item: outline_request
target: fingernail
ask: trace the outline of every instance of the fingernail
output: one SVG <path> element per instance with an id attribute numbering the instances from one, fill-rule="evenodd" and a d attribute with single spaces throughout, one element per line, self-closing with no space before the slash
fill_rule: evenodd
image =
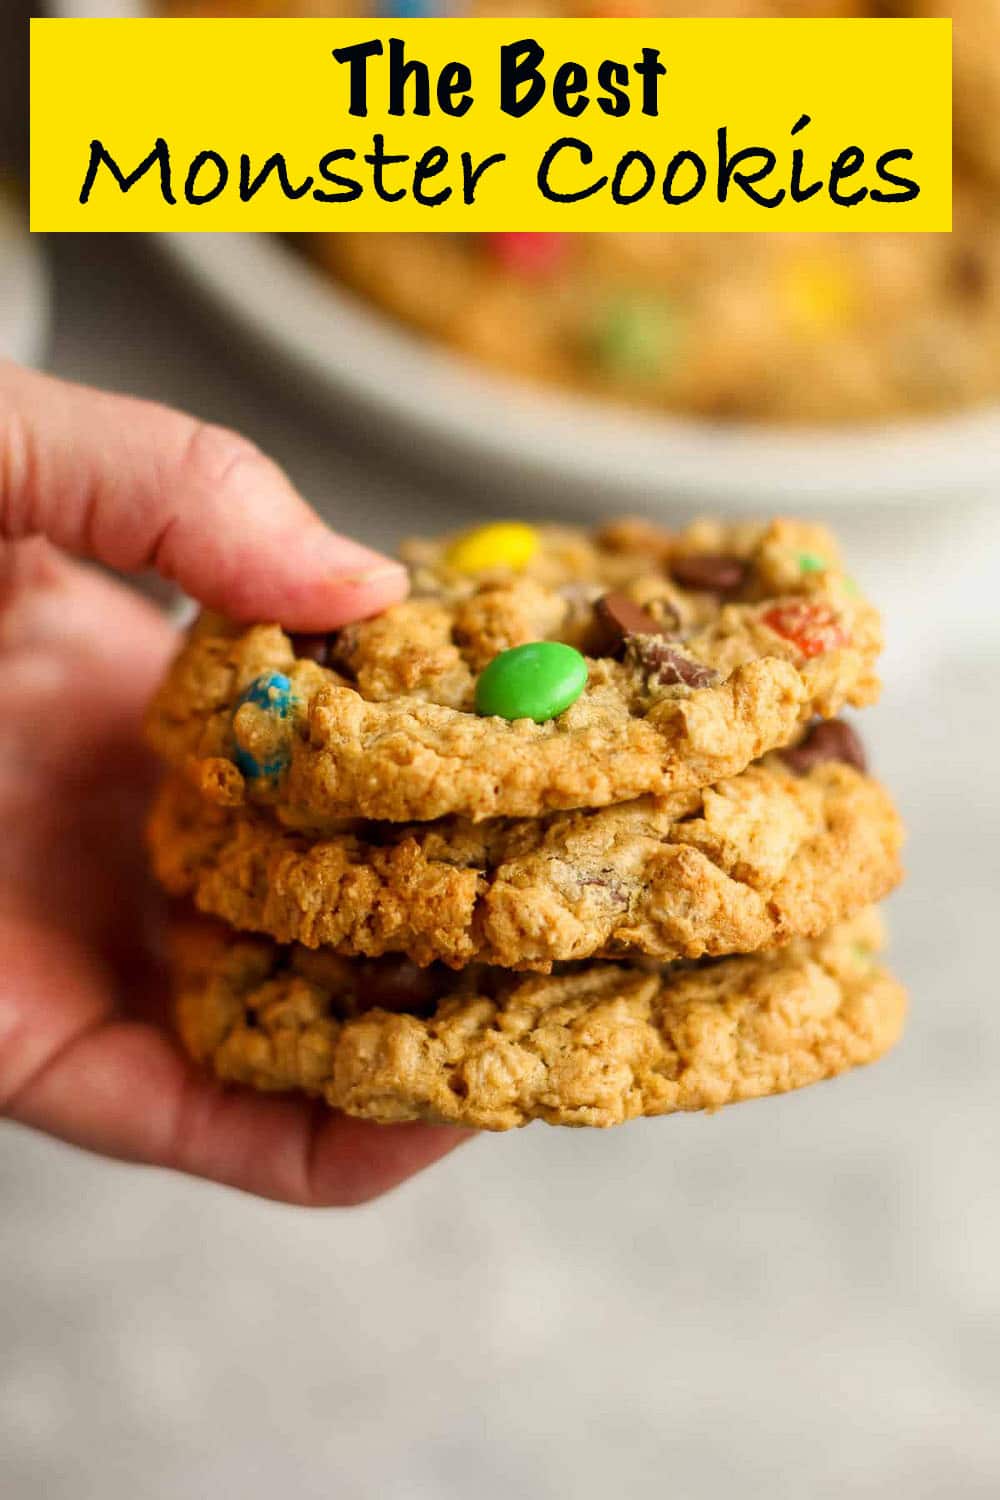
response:
<path id="1" fill-rule="evenodd" d="M 343 587 L 360 587 L 405 576 L 407 571 L 404 565 L 391 562 L 359 572 L 349 572 L 333 574 L 330 579 L 330 583 Z"/>

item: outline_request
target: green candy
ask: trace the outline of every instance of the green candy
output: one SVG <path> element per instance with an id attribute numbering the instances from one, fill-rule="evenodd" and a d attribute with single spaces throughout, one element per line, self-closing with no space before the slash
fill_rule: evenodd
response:
<path id="1" fill-rule="evenodd" d="M 676 343 L 677 325 L 671 309 L 665 304 L 622 299 L 606 305 L 600 312 L 593 333 L 593 349 L 601 365 L 623 379 L 653 380 L 663 371 Z"/>
<path id="2" fill-rule="evenodd" d="M 818 554 L 805 551 L 798 554 L 797 559 L 800 570 L 803 574 L 817 573 L 827 571 L 829 567 L 827 560 Z M 848 595 L 855 596 L 859 595 L 859 589 L 855 580 L 850 575 L 844 575 L 841 580 L 843 589 Z"/>
<path id="3" fill-rule="evenodd" d="M 571 646 L 558 642 L 541 641 L 518 646 L 501 653 L 490 662 L 478 679 L 475 696 L 475 711 L 482 716 L 496 716 L 509 720 L 530 719 L 540 723 L 553 719 L 566 710 L 581 694 L 586 684 L 588 671 L 584 657 Z"/>

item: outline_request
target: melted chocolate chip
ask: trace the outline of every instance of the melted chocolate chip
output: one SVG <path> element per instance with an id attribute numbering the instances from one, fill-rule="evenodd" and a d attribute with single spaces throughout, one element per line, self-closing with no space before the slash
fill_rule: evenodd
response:
<path id="1" fill-rule="evenodd" d="M 695 689 L 711 686 L 718 681 L 718 673 L 713 669 L 685 655 L 671 646 L 661 637 L 635 637 L 630 643 L 630 649 L 634 652 L 643 668 L 653 676 L 658 683 L 665 686 L 682 685 Z"/>
<path id="2" fill-rule="evenodd" d="M 325 666 L 329 664 L 332 644 L 334 637 L 329 634 L 296 634 L 291 637 L 292 648 L 297 658 L 312 660 L 320 665 Z"/>
<path id="3" fill-rule="evenodd" d="M 439 967 L 422 968 L 406 959 L 389 957 L 370 963 L 360 977 L 357 998 L 359 1010 L 377 1008 L 395 1012 L 423 1015 L 431 1014 L 442 987 L 442 977 Z"/>
<path id="4" fill-rule="evenodd" d="M 693 554 L 676 558 L 670 563 L 669 572 L 674 582 L 685 589 L 722 594 L 732 593 L 741 588 L 747 579 L 748 567 L 744 560 L 738 557 L 718 554 Z"/>
<path id="5" fill-rule="evenodd" d="M 867 760 L 863 746 L 855 730 L 843 720 L 835 719 L 814 724 L 800 744 L 781 751 L 782 757 L 791 770 L 799 775 L 805 775 L 817 766 L 829 762 L 839 762 L 852 766 L 860 772 L 867 771 Z"/>

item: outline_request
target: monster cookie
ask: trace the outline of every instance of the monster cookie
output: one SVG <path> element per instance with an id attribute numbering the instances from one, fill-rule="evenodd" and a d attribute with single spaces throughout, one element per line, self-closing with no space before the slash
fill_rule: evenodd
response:
<path id="1" fill-rule="evenodd" d="M 644 409 L 679 411 L 720 422 L 849 423 L 972 405 L 996 396 L 1000 383 L 1000 257 L 996 208 L 989 193 L 956 184 L 955 233 L 939 236 L 872 234 L 861 235 L 587 234 L 452 236 L 439 234 L 317 235 L 307 240 L 308 251 L 332 276 L 391 315 L 472 360 L 526 380 Z"/>
<path id="2" fill-rule="evenodd" d="M 706 1109 L 804 1087 L 880 1057 L 900 1035 L 905 1006 L 904 991 L 873 957 L 880 940 L 878 919 L 869 914 L 816 940 L 798 940 L 773 953 L 654 969 L 615 964 L 585 964 L 551 976 L 526 978 L 475 965 L 457 976 L 446 970 L 412 970 L 391 960 L 354 961 L 183 924 L 175 935 L 179 1030 L 186 1049 L 221 1078 L 266 1090 L 301 1090 L 353 1115 L 386 1122 L 422 1119 L 501 1131 L 539 1118 L 551 1124 L 608 1127 L 638 1116 Z"/>
<path id="3" fill-rule="evenodd" d="M 181 777 L 166 782 L 151 819 L 150 838 L 156 875 L 172 896 L 193 898 L 199 909 L 238 928 L 354 956 L 404 953 L 420 965 L 439 959 L 455 969 L 474 961 L 515 969 L 546 971 L 560 961 L 642 954 L 662 961 L 756 951 L 798 935 L 813 936 L 885 895 L 899 877 L 900 822 L 885 791 L 844 760 L 860 758 L 860 747 L 847 725 L 831 720 L 783 758 L 777 755 L 714 787 L 661 800 L 645 799 L 599 810 L 553 814 L 544 819 L 359 826 L 315 840 L 282 828 L 263 812 L 212 807 Z"/>
<path id="4" fill-rule="evenodd" d="M 636 521 L 588 532 L 504 521 L 405 547 L 412 596 L 377 618 L 321 635 L 290 637 L 273 624 L 243 627 L 206 614 L 196 625 L 149 713 L 149 736 L 170 766 L 148 829 L 157 877 L 188 909 L 175 928 L 177 1016 L 185 1047 L 224 1080 L 305 1093 L 372 1121 L 432 1120 L 500 1130 L 531 1121 L 606 1126 L 640 1115 L 705 1108 L 800 1087 L 881 1055 L 902 1027 L 904 994 L 874 958 L 881 936 L 871 908 L 898 880 L 901 828 L 888 794 L 867 775 L 861 743 L 837 710 L 874 700 L 880 627 L 822 528 L 784 521 L 764 526 L 700 522 L 678 534 Z"/>
<path id="5" fill-rule="evenodd" d="M 479 533 L 410 549 L 414 596 L 377 617 L 324 637 L 290 638 L 276 624 L 241 628 L 209 615 L 198 623 L 151 707 L 147 728 L 153 746 L 219 805 L 270 805 L 286 825 L 319 834 L 355 817 L 392 821 L 539 816 L 558 809 L 600 807 L 648 795 L 665 798 L 734 776 L 767 751 L 791 743 L 811 716 L 833 717 L 845 703 L 863 707 L 878 696 L 875 662 L 882 642 L 878 614 L 841 570 L 831 538 L 819 528 L 777 521 L 766 527 L 701 523 L 678 535 L 644 524 L 616 525 L 589 537 L 566 530 L 522 528 L 511 552 L 511 528 L 484 543 Z"/>

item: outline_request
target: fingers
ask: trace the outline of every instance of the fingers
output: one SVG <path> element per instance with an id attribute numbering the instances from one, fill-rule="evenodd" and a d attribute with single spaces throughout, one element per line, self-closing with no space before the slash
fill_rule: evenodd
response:
<path id="1" fill-rule="evenodd" d="M 11 1105 L 10 1117 L 97 1153 L 134 1162 L 171 1168 L 277 1201 L 312 1207 L 355 1206 L 381 1195 L 451 1151 L 465 1135 L 449 1128 L 414 1125 L 380 1126 L 338 1115 L 303 1098 L 262 1096 L 245 1089 L 225 1089 L 196 1074 L 165 1035 L 151 1027 L 119 1021 L 81 1039 L 57 1057 Z"/>
<path id="2" fill-rule="evenodd" d="M 13 540 L 41 534 L 66 550 L 125 571 L 153 568 L 207 605 L 240 620 L 274 620 L 293 630 L 326 630 L 385 609 L 407 592 L 403 567 L 326 527 L 269 459 L 237 435 L 157 405 L 71 385 L 0 363 L 0 537 Z"/>
<path id="3" fill-rule="evenodd" d="M 316 1207 L 357 1206 L 387 1192 L 454 1149 L 469 1133 L 448 1127 L 408 1124 L 382 1126 L 334 1113 L 325 1104 L 294 1097 L 267 1097 L 242 1089 L 223 1089 L 199 1076 L 191 1081 L 178 1114 L 173 1144 L 165 1151 L 166 1165 L 284 1202 Z"/>
<path id="4" fill-rule="evenodd" d="M 107 676 L 101 687 L 122 699 L 150 694 L 177 646 L 177 634 L 161 610 L 129 586 L 95 568 L 74 564 L 42 538 L 14 544 L 0 540 L 0 648 L 4 654 L 4 674 L 20 661 L 29 663 L 58 652 L 71 667 L 91 666 Z M 50 680 L 35 684 L 39 695 L 53 685 Z"/>
<path id="5" fill-rule="evenodd" d="M 142 872 L 140 829 L 153 766 L 139 739 L 141 715 L 177 641 L 159 612 L 129 589 L 95 570 L 71 562 L 42 541 L 0 547 L 0 650 L 8 710 L 0 719 L 0 911 L 29 908 L 49 920 L 83 930 L 101 908 L 106 927 L 117 909 L 122 916 L 145 890 L 128 862 Z"/>
<path id="6" fill-rule="evenodd" d="M 13 990 L 6 977 L 0 988 L 0 1113 L 83 1148 L 120 1159 L 171 1168 L 280 1201 L 307 1206 L 353 1206 L 382 1194 L 447 1153 L 466 1136 L 461 1130 L 418 1125 L 378 1126 L 337 1115 L 302 1098 L 265 1096 L 241 1089 L 223 1089 L 195 1071 L 167 1036 L 149 1025 L 108 1019 L 106 977 L 78 950 L 49 948 L 22 966 Z"/>

